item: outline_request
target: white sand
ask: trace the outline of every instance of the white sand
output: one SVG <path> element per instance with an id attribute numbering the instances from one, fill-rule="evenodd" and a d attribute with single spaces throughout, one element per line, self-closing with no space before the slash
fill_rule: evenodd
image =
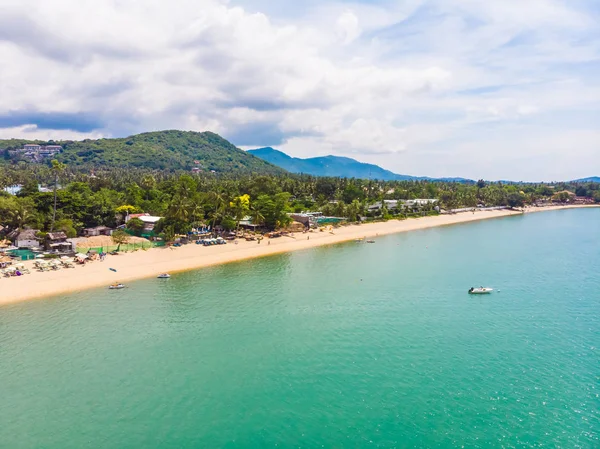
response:
<path id="1" fill-rule="evenodd" d="M 365 237 L 374 237 L 388 234 L 456 224 L 520 214 L 520 212 L 502 210 L 498 211 L 483 211 L 409 219 L 403 221 L 391 220 L 386 222 L 346 226 L 334 230 L 334 235 L 327 232 L 296 233 L 293 237 L 284 237 L 273 239 L 265 239 L 259 244 L 255 241 L 239 241 L 237 245 L 230 242 L 226 245 L 211 246 L 207 247 L 191 244 L 176 249 L 160 248 L 107 257 L 103 262 L 97 261 L 71 269 L 62 269 L 58 271 L 38 272 L 32 268 L 32 261 L 28 262 L 31 274 L 18 277 L 0 278 L 0 305 L 28 299 L 70 293 L 97 287 L 105 287 L 115 282 L 126 282 L 143 278 L 154 277 L 163 272 L 172 273 L 286 252 L 342 242 Z M 559 206 L 555 207 L 535 208 L 526 211 L 533 212 L 571 208 L 579 206 Z M 109 271 L 113 267 L 117 272 Z"/>

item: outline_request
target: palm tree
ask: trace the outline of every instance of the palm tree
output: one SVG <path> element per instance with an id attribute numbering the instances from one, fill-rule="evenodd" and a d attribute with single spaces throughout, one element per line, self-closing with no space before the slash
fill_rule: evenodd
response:
<path id="1" fill-rule="evenodd" d="M 143 189 L 147 191 L 154 188 L 156 185 L 156 179 L 150 174 L 148 174 L 143 176 L 140 184 Z"/>
<path id="2" fill-rule="evenodd" d="M 54 198 L 53 214 L 51 226 L 49 231 L 53 231 L 56 219 L 57 199 L 57 188 L 60 174 L 63 173 L 66 167 L 65 164 L 61 163 L 56 160 L 51 160 L 52 167 L 51 169 L 54 174 L 55 179 L 54 180 L 54 186 L 53 190 Z"/>
<path id="3" fill-rule="evenodd" d="M 177 193 L 173 198 L 169 207 L 168 212 L 169 215 L 178 220 L 185 221 L 187 220 L 189 213 L 189 208 L 190 204 L 188 200 Z"/>
<path id="4" fill-rule="evenodd" d="M 211 191 L 209 194 L 209 200 L 214 206 L 214 210 L 211 214 L 213 221 L 212 227 L 214 231 L 217 219 L 221 216 L 223 211 L 223 207 L 225 203 L 225 199 L 223 194 L 219 192 L 215 191 Z"/>
<path id="5" fill-rule="evenodd" d="M 239 231 L 239 224 L 242 219 L 246 216 L 249 210 L 249 198 L 248 194 L 243 196 L 239 196 L 235 198 L 231 204 L 234 213 L 234 217 L 236 221 L 236 231 Z"/>
<path id="6" fill-rule="evenodd" d="M 196 200 L 197 201 L 192 201 L 189 205 L 188 215 L 191 222 L 194 224 L 201 222 L 204 216 L 204 209 L 200 201 Z"/>
<path id="7" fill-rule="evenodd" d="M 259 209 L 252 208 L 250 212 L 251 220 L 252 218 L 252 223 L 261 226 L 264 222 L 265 218 L 262 214 Z"/>
<path id="8" fill-rule="evenodd" d="M 14 228 L 20 229 L 34 217 L 33 212 L 33 206 L 24 200 L 20 199 L 15 202 L 15 208 L 9 212 L 9 216 L 11 224 Z"/>

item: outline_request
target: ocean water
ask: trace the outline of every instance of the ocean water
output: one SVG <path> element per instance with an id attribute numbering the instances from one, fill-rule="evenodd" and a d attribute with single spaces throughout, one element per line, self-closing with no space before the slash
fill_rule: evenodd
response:
<path id="1" fill-rule="evenodd" d="M 269 448 L 600 448 L 600 209 L 549 212 L 381 237 L 373 244 L 346 243 L 180 274 L 166 281 L 152 279 L 133 283 L 124 291 L 99 290 L 0 307 L 0 448 Z M 469 286 L 490 286 L 500 290 L 489 296 L 468 296 Z"/>

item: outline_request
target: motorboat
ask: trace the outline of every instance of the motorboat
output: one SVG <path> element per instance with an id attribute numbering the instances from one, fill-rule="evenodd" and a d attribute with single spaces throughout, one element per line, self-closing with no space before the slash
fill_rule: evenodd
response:
<path id="1" fill-rule="evenodd" d="M 368 240 L 365 242 L 370 243 L 375 243 L 375 241 L 373 240 Z"/>
<path id="2" fill-rule="evenodd" d="M 166 273 L 165 273 L 158 275 L 157 278 L 160 279 L 169 279 L 171 277 L 170 274 Z"/>
<path id="3" fill-rule="evenodd" d="M 109 289 L 121 289 L 125 288 L 125 285 L 120 283 L 116 283 L 118 284 L 113 284 L 109 286 Z"/>
<path id="4" fill-rule="evenodd" d="M 483 287 L 477 288 L 471 287 L 468 292 L 470 294 L 489 294 L 493 292 L 493 288 L 489 288 Z"/>

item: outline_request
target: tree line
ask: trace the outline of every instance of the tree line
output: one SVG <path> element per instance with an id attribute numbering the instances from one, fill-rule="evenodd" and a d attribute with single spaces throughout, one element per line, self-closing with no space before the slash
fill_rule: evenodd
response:
<path id="1" fill-rule="evenodd" d="M 226 229 L 236 229 L 245 217 L 251 217 L 252 222 L 271 229 L 287 225 L 290 220 L 288 212 L 321 211 L 327 215 L 346 217 L 350 222 L 365 216 L 388 218 L 394 216 L 385 209 L 369 213 L 368 206 L 384 200 L 438 199 L 441 207 L 447 209 L 482 206 L 507 206 L 516 207 L 548 200 L 567 202 L 572 197 L 568 192 L 600 201 L 599 185 L 594 183 L 523 184 L 434 182 L 426 181 L 385 181 L 293 175 L 262 175 L 220 176 L 138 169 L 105 169 L 92 172 L 78 170 L 53 161 L 49 166 L 25 164 L 0 167 L 0 224 L 9 229 L 29 227 L 45 231 L 62 230 L 72 237 L 84 228 L 102 225 L 115 227 L 125 214 L 139 212 L 164 217 L 157 225 L 157 230 L 167 235 L 184 233 L 201 224 L 219 225 Z M 16 196 L 4 192 L 3 188 L 18 184 L 23 186 Z M 49 187 L 40 192 L 38 185 Z M 132 228 L 141 225 L 133 220 Z"/>

